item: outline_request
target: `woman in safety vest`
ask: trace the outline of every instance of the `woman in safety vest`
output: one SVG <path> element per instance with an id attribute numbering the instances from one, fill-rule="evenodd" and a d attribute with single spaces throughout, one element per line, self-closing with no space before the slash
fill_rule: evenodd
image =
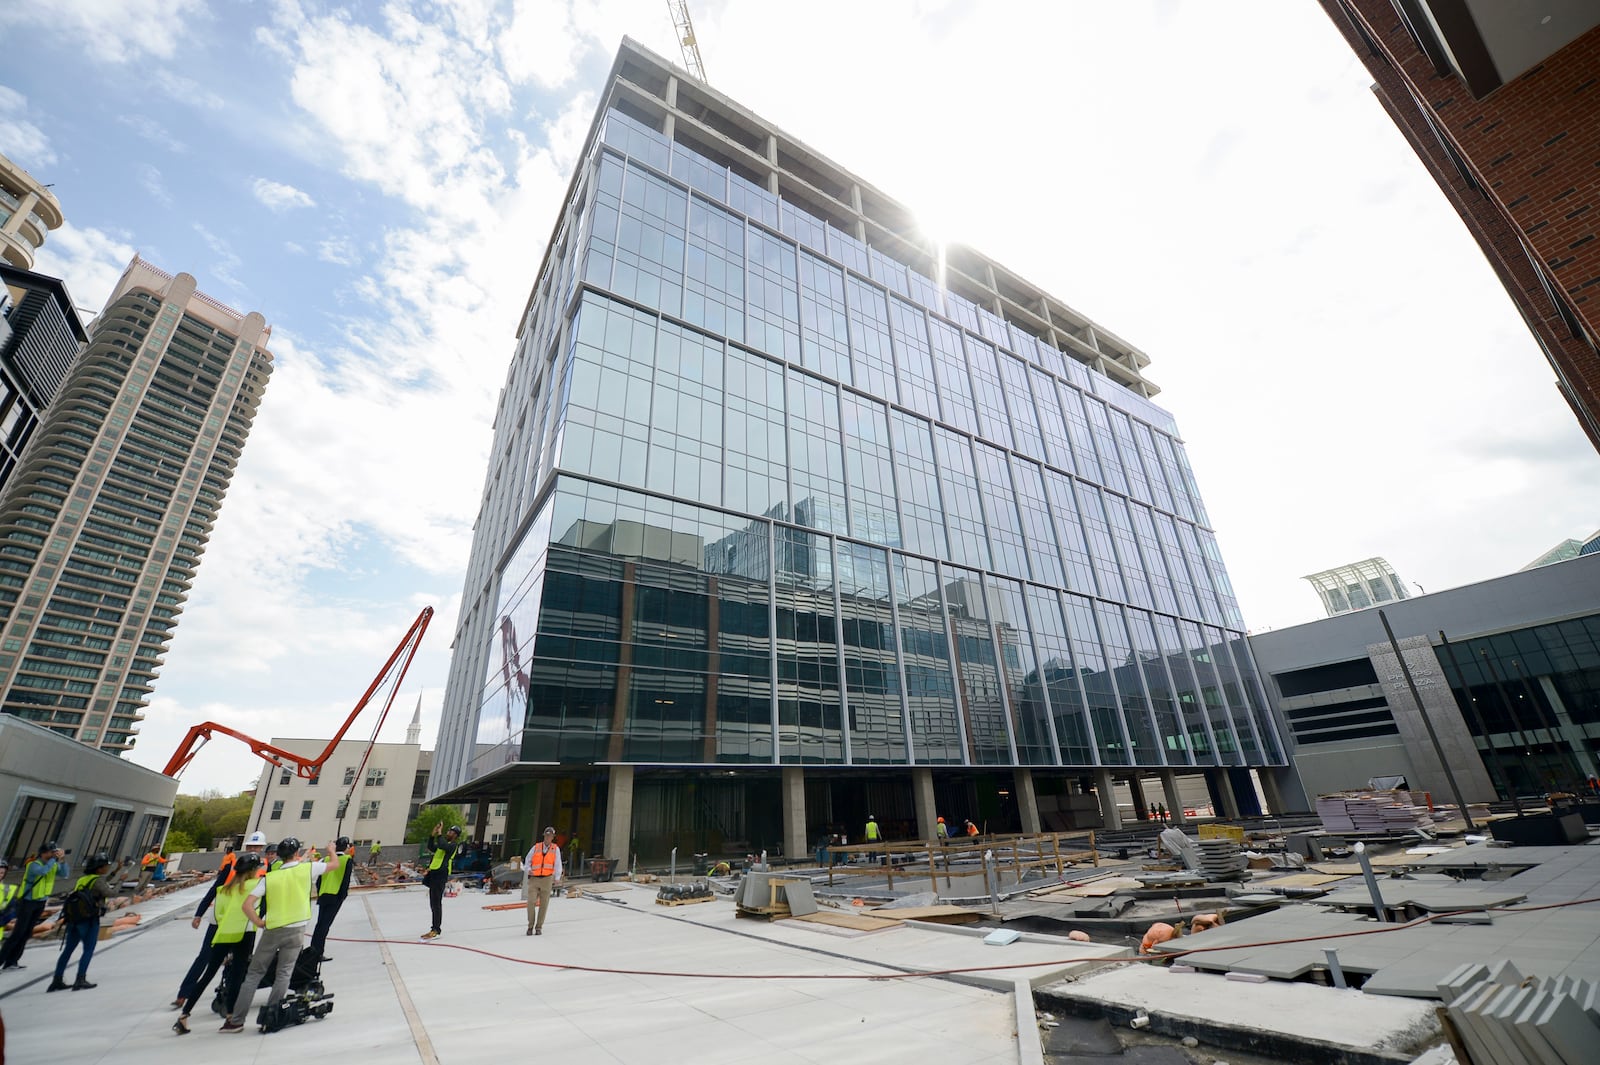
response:
<path id="1" fill-rule="evenodd" d="M 235 991 L 240 987 L 255 944 L 256 934 L 245 908 L 262 862 L 261 854 L 248 852 L 236 857 L 229 878 L 216 891 L 213 904 L 213 921 L 215 928 L 205 969 L 189 995 L 180 1004 L 180 1015 L 172 1030 L 179 1035 L 190 1033 L 188 1022 L 194 1005 L 226 963 L 230 969 L 228 983 Z M 224 1007 L 231 1010 L 233 1002 L 224 1002 Z"/>

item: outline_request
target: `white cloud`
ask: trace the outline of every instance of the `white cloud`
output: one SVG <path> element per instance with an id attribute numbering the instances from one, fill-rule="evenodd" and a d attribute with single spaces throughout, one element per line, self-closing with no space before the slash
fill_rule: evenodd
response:
<path id="1" fill-rule="evenodd" d="M 568 83 L 576 73 L 576 65 L 587 49 L 589 43 L 582 40 L 572 23 L 571 5 L 565 0 L 514 0 L 512 18 L 508 27 L 499 35 L 497 49 L 508 79 L 517 84 L 533 83 L 544 89 L 556 89 Z"/>
<path id="2" fill-rule="evenodd" d="M 63 279 L 85 323 L 103 307 L 118 279 L 134 257 L 136 249 L 121 235 L 114 235 L 98 229 L 77 227 L 68 219 L 60 228 L 53 230 L 36 255 L 34 269 L 41 273 Z"/>
<path id="3" fill-rule="evenodd" d="M 171 194 L 166 188 L 162 172 L 156 167 L 146 162 L 135 166 L 135 172 L 141 185 L 151 197 L 166 206 L 170 206 L 173 201 Z"/>
<path id="4" fill-rule="evenodd" d="M 27 99 L 21 94 L 0 84 L 0 153 L 8 157 L 17 165 L 25 167 L 39 167 L 56 163 L 57 157 L 47 135 L 38 127 L 24 117 L 27 111 Z"/>
<path id="5" fill-rule="evenodd" d="M 182 141 L 176 138 L 164 125 L 142 112 L 118 115 L 117 122 L 131 129 L 143 139 L 166 148 L 175 154 L 186 154 L 189 147 Z"/>
<path id="6" fill-rule="evenodd" d="M 317 244 L 317 257 L 322 261 L 342 266 L 353 266 L 358 264 L 360 260 L 353 241 L 347 236 L 325 239 Z"/>
<path id="7" fill-rule="evenodd" d="M 17 2 L 0 5 L 0 25 L 26 34 L 47 33 L 82 46 L 97 61 L 120 64 L 147 57 L 170 58 L 187 36 L 182 30 L 185 24 L 206 17 L 205 0 L 54 0 L 50 3 Z"/>
<path id="8" fill-rule="evenodd" d="M 256 199 L 273 211 L 281 212 L 297 208 L 313 207 L 316 203 L 307 193 L 291 185 L 258 177 L 253 184 L 252 189 Z"/>
<path id="9" fill-rule="evenodd" d="M 243 262 L 227 240 L 217 235 L 200 223 L 194 223 L 193 229 L 217 258 L 208 268 L 209 277 L 221 281 L 240 295 L 247 293 L 247 288 L 237 274 Z M 207 276 L 197 276 L 200 290 L 204 293 L 208 287 Z"/>

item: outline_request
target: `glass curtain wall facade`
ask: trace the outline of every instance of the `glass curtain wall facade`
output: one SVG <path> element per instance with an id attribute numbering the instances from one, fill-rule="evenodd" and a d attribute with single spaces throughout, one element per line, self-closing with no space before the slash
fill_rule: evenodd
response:
<path id="1" fill-rule="evenodd" d="M 1223 767 L 1283 764 L 1283 752 L 1244 638 L 1242 620 L 1174 421 L 1162 408 L 1023 329 L 613 104 L 602 112 L 527 312 L 500 407 L 441 729 L 435 795 L 511 762 L 729 766 Z"/>

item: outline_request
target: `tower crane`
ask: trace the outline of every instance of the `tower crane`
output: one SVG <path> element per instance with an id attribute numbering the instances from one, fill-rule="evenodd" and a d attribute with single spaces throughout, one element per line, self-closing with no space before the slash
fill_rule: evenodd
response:
<path id="1" fill-rule="evenodd" d="M 709 84 L 693 28 L 687 0 L 668 0 L 668 6 L 679 42 L 685 65 L 689 73 L 703 83 Z"/>

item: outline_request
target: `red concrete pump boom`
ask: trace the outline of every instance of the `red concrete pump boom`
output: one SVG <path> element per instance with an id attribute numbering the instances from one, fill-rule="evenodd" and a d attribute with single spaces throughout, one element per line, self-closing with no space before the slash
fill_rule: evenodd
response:
<path id="1" fill-rule="evenodd" d="M 177 777 L 215 732 L 241 740 L 260 758 L 279 767 L 293 767 L 297 776 L 309 779 L 316 776 L 323 764 L 332 754 L 351 725 L 398 664 L 398 670 L 384 705 L 378 728 L 386 717 L 405 674 L 414 658 L 434 611 L 425 606 L 327 746 L 316 758 L 309 758 L 277 747 L 215 722 L 205 722 L 192 727 L 163 770 L 164 775 Z"/>

